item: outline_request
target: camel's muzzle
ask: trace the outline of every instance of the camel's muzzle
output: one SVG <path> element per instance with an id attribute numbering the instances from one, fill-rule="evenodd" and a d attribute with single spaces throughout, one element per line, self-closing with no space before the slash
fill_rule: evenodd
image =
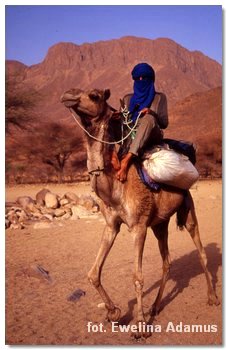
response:
<path id="1" fill-rule="evenodd" d="M 78 104 L 80 100 L 80 93 L 79 95 L 80 90 L 76 91 L 78 92 L 77 94 L 73 93 L 71 92 L 73 91 L 68 91 L 63 94 L 60 99 L 61 103 L 63 103 L 67 108 L 72 107 L 78 105 Z"/>

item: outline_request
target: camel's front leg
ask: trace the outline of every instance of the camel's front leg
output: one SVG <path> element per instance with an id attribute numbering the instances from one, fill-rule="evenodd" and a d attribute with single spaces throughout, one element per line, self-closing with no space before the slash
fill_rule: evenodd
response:
<path id="1" fill-rule="evenodd" d="M 142 298 L 143 292 L 143 285 L 142 266 L 142 262 L 144 246 L 145 241 L 146 237 L 147 229 L 145 226 L 138 226 L 133 229 L 134 238 L 135 260 L 134 282 L 135 286 L 137 301 L 137 318 L 138 330 L 136 334 L 134 334 L 136 338 L 143 337 L 147 337 L 151 335 L 150 332 L 146 332 L 146 323 L 143 310 Z"/>
<path id="2" fill-rule="evenodd" d="M 104 264 L 106 258 L 113 244 L 117 234 L 121 226 L 116 224 L 112 227 L 107 225 L 104 230 L 99 251 L 94 264 L 88 274 L 88 278 L 92 285 L 96 288 L 104 302 L 107 309 L 108 310 L 107 317 L 109 321 L 117 321 L 120 317 L 120 313 L 121 313 L 120 309 L 116 307 L 106 292 L 101 283 L 101 276 L 102 268 Z"/>

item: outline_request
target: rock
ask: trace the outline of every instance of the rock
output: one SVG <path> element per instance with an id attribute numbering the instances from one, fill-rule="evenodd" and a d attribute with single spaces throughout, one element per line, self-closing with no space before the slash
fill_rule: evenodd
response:
<path id="1" fill-rule="evenodd" d="M 74 202 L 72 203 L 77 204 L 79 202 L 79 198 L 75 193 L 71 192 L 67 192 L 64 197 L 70 201 L 68 202 Z"/>
<path id="2" fill-rule="evenodd" d="M 45 214 L 44 213 L 43 218 L 49 219 L 47 220 L 53 221 L 53 216 L 50 214 Z"/>
<path id="3" fill-rule="evenodd" d="M 75 206 L 72 206 L 71 211 L 72 209 L 72 215 L 71 219 L 73 220 L 77 220 L 78 218 L 87 217 L 91 215 L 91 214 L 87 209 L 82 206 L 78 205 L 78 206 L 73 205 Z"/>
<path id="4" fill-rule="evenodd" d="M 45 188 L 43 189 L 36 194 L 36 203 L 41 206 L 44 206 L 45 204 L 45 195 L 49 192 L 51 192 L 47 189 Z"/>
<path id="5" fill-rule="evenodd" d="M 42 214 L 49 214 L 53 216 L 54 216 L 55 209 L 43 207 L 41 207 L 40 210 Z"/>
<path id="6" fill-rule="evenodd" d="M 21 223 L 16 223 L 18 224 L 13 223 L 10 225 L 10 229 L 23 229 L 26 227 Z"/>
<path id="7" fill-rule="evenodd" d="M 71 214 L 72 213 L 68 212 L 64 214 L 61 218 L 65 220 L 70 219 L 71 218 Z M 78 218 L 77 217 L 77 219 L 78 219 Z M 75 220 L 75 219 L 74 218 L 74 220 Z"/>
<path id="8" fill-rule="evenodd" d="M 11 223 L 10 222 L 7 218 L 5 221 L 5 229 L 8 229 L 9 228 Z"/>
<path id="9" fill-rule="evenodd" d="M 94 197 L 82 195 L 79 199 L 79 200 L 78 204 L 84 207 L 88 210 L 93 210 L 91 209 L 95 206 L 97 206 L 97 204 L 93 198 Z"/>
<path id="10" fill-rule="evenodd" d="M 28 219 L 28 217 L 27 213 L 23 210 L 19 211 L 17 211 L 16 214 L 19 219 L 25 219 L 23 220 Z"/>
<path id="11" fill-rule="evenodd" d="M 54 214 L 56 217 L 60 217 L 64 215 L 65 214 L 65 210 L 61 208 L 57 208 L 59 209 L 55 209 Z"/>
<path id="12" fill-rule="evenodd" d="M 49 192 L 47 192 L 45 196 L 45 204 L 47 208 L 57 209 L 55 208 L 57 208 L 59 204 L 58 200 L 58 196 L 56 194 Z"/>
<path id="13" fill-rule="evenodd" d="M 18 215 L 17 217 L 16 213 L 12 213 L 8 215 L 7 216 L 8 221 L 9 220 L 11 224 L 17 224 L 18 222 Z"/>
<path id="14" fill-rule="evenodd" d="M 53 224 L 52 223 L 44 222 L 38 222 L 34 224 L 33 228 L 36 229 L 41 229 L 52 228 L 53 226 Z"/>
<path id="15" fill-rule="evenodd" d="M 34 214 L 33 212 L 33 217 L 39 219 L 40 219 L 44 216 L 39 212 L 35 212 Z"/>
<path id="16" fill-rule="evenodd" d="M 100 209 L 98 205 L 95 205 L 92 209 L 92 213 L 98 213 Z"/>
<path id="17" fill-rule="evenodd" d="M 97 306 L 97 307 L 102 309 L 106 309 L 105 303 L 99 303 Z"/>
<path id="18" fill-rule="evenodd" d="M 21 211 L 23 212 L 17 213 L 18 218 L 19 217 L 18 221 L 20 222 L 18 223 L 22 223 L 30 218 L 28 216 L 25 212 L 26 211 Z"/>
<path id="19" fill-rule="evenodd" d="M 31 197 L 27 196 L 22 196 L 17 198 L 16 203 L 18 203 L 22 208 L 26 210 L 26 209 L 29 210 L 33 210 L 35 203 L 33 199 Z"/>
<path id="20" fill-rule="evenodd" d="M 68 204 L 69 204 L 69 200 L 67 198 L 63 198 L 59 201 L 60 205 L 60 206 L 64 206 Z"/>

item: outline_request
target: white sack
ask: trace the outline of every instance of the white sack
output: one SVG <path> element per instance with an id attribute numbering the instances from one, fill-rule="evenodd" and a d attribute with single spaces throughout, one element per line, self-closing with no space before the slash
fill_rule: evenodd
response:
<path id="1" fill-rule="evenodd" d="M 183 189 L 188 189 L 198 180 L 199 176 L 198 172 L 196 169 L 187 157 L 172 150 L 161 149 L 156 152 L 152 153 L 149 157 L 150 158 L 143 161 L 143 165 L 148 174 L 154 181 L 165 184 L 177 187 Z"/>

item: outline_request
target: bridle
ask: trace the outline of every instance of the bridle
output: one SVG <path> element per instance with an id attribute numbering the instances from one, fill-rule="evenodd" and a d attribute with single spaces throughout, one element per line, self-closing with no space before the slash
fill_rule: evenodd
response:
<path id="1" fill-rule="evenodd" d="M 91 138 L 99 142 L 110 145 L 123 144 L 124 141 L 135 131 L 136 131 L 137 126 L 141 113 L 139 113 L 136 119 L 135 124 L 131 127 L 128 125 L 132 122 L 128 120 L 129 116 L 130 113 L 125 109 L 121 108 L 121 112 L 125 120 L 124 119 L 123 124 L 127 126 L 129 130 L 128 134 L 125 136 L 123 136 L 123 127 L 122 130 L 122 136 L 120 140 L 116 141 L 106 141 L 102 139 L 97 138 L 93 135 L 88 132 L 81 124 L 77 118 L 77 115 L 75 111 L 71 108 L 69 108 L 70 111 L 73 117 L 73 118 L 81 129 Z"/>

